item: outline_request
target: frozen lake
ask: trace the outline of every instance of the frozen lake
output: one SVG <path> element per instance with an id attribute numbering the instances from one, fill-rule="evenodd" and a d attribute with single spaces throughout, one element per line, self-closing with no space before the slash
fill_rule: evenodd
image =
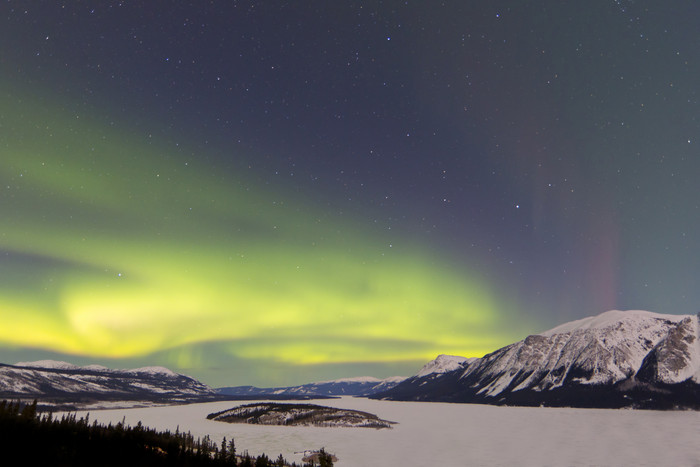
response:
<path id="1" fill-rule="evenodd" d="M 290 461 L 300 462 L 301 456 L 294 452 L 324 447 L 339 457 L 337 465 L 343 467 L 379 465 L 414 466 L 442 465 L 457 466 L 602 466 L 606 465 L 625 466 L 657 465 L 700 466 L 700 412 L 681 412 L 548 408 L 501 407 L 481 405 L 376 401 L 364 399 L 345 398 L 307 402 L 323 405 L 368 411 L 384 419 L 399 422 L 391 429 L 289 427 L 230 424 L 206 420 L 207 414 L 250 402 L 221 402 L 180 406 L 90 411 L 90 420 L 117 423 L 125 417 L 127 424 L 134 425 L 139 421 L 152 428 L 189 431 L 196 437 L 209 435 L 213 441 L 220 442 L 223 436 L 234 438 L 239 453 L 247 449 L 252 456 L 264 452 L 273 459 L 281 453 Z"/>

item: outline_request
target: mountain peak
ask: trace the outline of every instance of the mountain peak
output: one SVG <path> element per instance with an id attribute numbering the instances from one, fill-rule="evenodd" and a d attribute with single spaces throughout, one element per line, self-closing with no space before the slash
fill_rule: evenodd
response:
<path id="1" fill-rule="evenodd" d="M 465 357 L 450 355 L 440 354 L 433 360 L 423 366 L 421 370 L 417 373 L 416 377 L 423 377 L 432 374 L 440 374 L 452 371 L 462 367 L 464 363 L 473 360 Z"/>

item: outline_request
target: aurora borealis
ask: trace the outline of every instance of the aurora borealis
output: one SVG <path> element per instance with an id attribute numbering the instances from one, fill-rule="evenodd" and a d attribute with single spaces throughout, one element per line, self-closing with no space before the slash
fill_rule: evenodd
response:
<path id="1" fill-rule="evenodd" d="M 379 233 L 353 226 L 349 222 L 313 209 L 313 202 L 294 195 L 259 188 L 229 173 L 225 179 L 194 161 L 166 157 L 150 145 L 130 143 L 129 137 L 81 123 L 25 98 L 20 103 L 5 99 L 2 126 L 9 130 L 2 141 L 8 157 L 3 160 L 3 183 L 7 201 L 3 234 L 2 340 L 6 345 L 45 348 L 60 353 L 107 358 L 132 358 L 213 340 L 237 358 L 268 359 L 290 364 L 316 364 L 421 360 L 444 348 L 459 352 L 482 353 L 499 341 L 493 293 L 474 278 L 408 246 L 394 246 Z M 192 357 L 179 351 L 173 365 L 191 365 Z M 467 343 L 463 334 L 475 334 Z"/>
<path id="2" fill-rule="evenodd" d="M 168 3 L 114 2 L 77 3 L 5 1 L 0 14 L 0 362 L 52 358 L 117 367 L 160 364 L 215 385 L 284 385 L 347 376 L 409 374 L 440 352 L 474 357 L 565 321 L 616 308 L 637 308 L 666 313 L 696 313 L 699 221 L 696 181 L 700 168 L 696 147 L 700 127 L 696 88 L 700 42 L 689 19 L 699 11 L 693 2 L 546 2 L 446 2 L 432 7 L 416 2 L 325 3 L 249 2 Z"/>

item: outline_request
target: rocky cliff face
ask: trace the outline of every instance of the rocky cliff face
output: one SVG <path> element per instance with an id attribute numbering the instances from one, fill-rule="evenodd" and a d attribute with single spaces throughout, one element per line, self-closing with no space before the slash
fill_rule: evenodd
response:
<path id="1" fill-rule="evenodd" d="M 386 399 L 489 403 L 496 404 L 576 406 L 585 407 L 620 407 L 629 406 L 655 408 L 700 406 L 693 396 L 700 386 L 700 349 L 698 316 L 665 315 L 641 311 L 610 311 L 600 315 L 568 323 L 500 349 L 479 359 L 463 362 L 459 368 L 440 374 L 416 375 L 395 387 L 374 397 Z"/>
<path id="2" fill-rule="evenodd" d="M 673 384 L 688 381 L 695 383 L 700 382 L 700 366 L 699 317 L 688 317 L 669 330 L 666 336 L 646 355 L 636 376 L 637 380 L 649 383 L 656 383 Z"/>

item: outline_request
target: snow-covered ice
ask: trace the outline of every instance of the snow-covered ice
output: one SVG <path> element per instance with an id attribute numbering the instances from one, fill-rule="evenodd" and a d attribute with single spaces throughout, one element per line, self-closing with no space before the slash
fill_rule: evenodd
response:
<path id="1" fill-rule="evenodd" d="M 366 411 L 397 423 L 392 430 L 371 430 L 356 428 L 293 427 L 228 424 L 205 419 L 207 414 L 250 402 L 224 402 L 148 408 L 94 411 L 90 413 L 90 420 L 117 423 L 124 417 L 129 425 L 136 425 L 139 420 L 145 425 L 161 429 L 191 431 L 194 437 L 208 435 L 218 443 L 223 436 L 234 438 L 239 451 L 247 450 L 252 454 L 265 453 L 275 458 L 281 452 L 288 460 L 300 462 L 301 458 L 296 452 L 323 447 L 339 456 L 339 467 L 379 465 L 424 466 L 429 465 L 512 466 L 615 466 L 700 465 L 700 445 L 697 441 L 697 434 L 700 430 L 700 413 L 692 411 L 652 411 L 552 408 L 502 407 L 484 405 L 381 401 L 346 397 L 341 399 L 316 401 L 322 405 Z"/>

